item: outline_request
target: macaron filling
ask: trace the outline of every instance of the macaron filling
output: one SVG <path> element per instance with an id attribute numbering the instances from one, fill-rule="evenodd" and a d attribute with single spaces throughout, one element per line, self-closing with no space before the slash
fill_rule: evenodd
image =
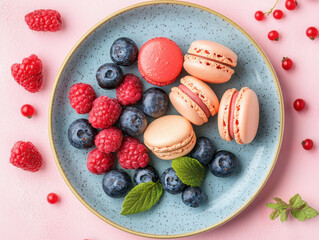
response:
<path id="1" fill-rule="evenodd" d="M 236 107 L 235 104 L 239 93 L 237 90 L 232 96 L 230 104 L 229 121 L 229 125 L 228 123 L 229 129 L 229 134 L 232 140 L 234 137 L 234 126 L 233 126 L 235 118 L 235 111 Z"/>
<path id="2" fill-rule="evenodd" d="M 198 96 L 197 94 L 193 93 L 190 89 L 185 86 L 186 85 L 181 84 L 178 88 L 194 101 L 203 111 L 207 117 L 207 118 L 210 116 L 210 112 L 208 108 Z"/>
<path id="3" fill-rule="evenodd" d="M 199 55 L 192 53 L 188 53 L 188 55 L 194 56 L 198 58 L 202 58 L 200 59 L 211 61 L 216 63 L 219 64 L 229 67 L 231 67 L 233 66 L 229 64 L 218 60 L 213 58 L 206 57 L 201 55 Z M 206 62 L 207 65 L 210 65 L 209 62 Z M 224 57 L 220 55 L 219 55 L 217 56 Z"/>

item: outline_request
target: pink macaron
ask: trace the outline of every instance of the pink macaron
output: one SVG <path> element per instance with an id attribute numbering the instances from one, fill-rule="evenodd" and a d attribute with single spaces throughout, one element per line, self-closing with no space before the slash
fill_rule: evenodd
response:
<path id="1" fill-rule="evenodd" d="M 163 37 L 157 37 L 150 40 L 143 44 L 140 50 L 138 57 L 138 68 L 143 78 L 148 82 L 154 85 L 160 86 L 164 86 L 169 84 L 175 81 L 180 73 L 182 69 L 183 65 L 183 55 L 181 50 L 175 42 L 170 39 Z"/>
<path id="2" fill-rule="evenodd" d="M 186 76 L 180 80 L 181 84 L 177 87 L 173 87 L 169 95 L 170 100 L 173 105 L 178 112 L 187 119 L 191 122 L 196 125 L 201 125 L 207 122 L 209 117 L 214 115 L 218 112 L 219 106 L 219 101 L 213 90 L 204 82 L 194 77 L 190 76 Z"/>
<path id="3" fill-rule="evenodd" d="M 192 43 L 187 53 L 184 58 L 184 68 L 189 74 L 202 80 L 207 82 L 214 83 L 223 83 L 229 81 L 235 70 L 231 69 L 237 65 L 237 55 L 230 49 L 223 45 L 216 42 L 204 40 L 197 40 Z"/>
<path id="4" fill-rule="evenodd" d="M 221 100 L 218 115 L 218 127 L 220 136 L 226 141 L 232 141 L 233 138 L 239 144 L 247 144 L 253 141 L 256 135 L 258 129 L 259 121 L 259 104 L 257 96 L 255 92 L 247 87 L 245 87 L 238 91 L 235 88 L 227 90 L 223 95 Z"/>

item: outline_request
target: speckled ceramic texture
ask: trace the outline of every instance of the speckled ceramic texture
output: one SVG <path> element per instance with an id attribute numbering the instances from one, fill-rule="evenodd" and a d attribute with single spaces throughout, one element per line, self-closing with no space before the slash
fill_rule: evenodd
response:
<path id="1" fill-rule="evenodd" d="M 54 96 L 52 118 L 53 138 L 59 160 L 66 175 L 70 182 L 83 199 L 95 210 L 115 223 L 138 232 L 151 234 L 168 235 L 185 234 L 203 229 L 219 223 L 240 209 L 254 196 L 266 178 L 273 163 L 279 143 L 280 129 L 280 97 L 270 70 L 261 55 L 251 42 L 237 29 L 228 22 L 213 14 L 193 7 L 170 4 L 161 4 L 141 7 L 123 13 L 106 22 L 87 37 L 70 58 L 63 71 Z M 204 136 L 212 139 L 217 148 L 231 151 L 238 157 L 241 171 L 227 178 L 220 178 L 213 176 L 207 169 L 207 175 L 202 184 L 202 188 L 205 195 L 205 202 L 198 208 L 190 208 L 183 204 L 180 194 L 176 195 L 171 195 L 165 192 L 159 202 L 150 211 L 130 216 L 124 216 L 120 215 L 123 199 L 112 199 L 104 193 L 101 186 L 102 176 L 93 175 L 87 169 L 86 165 L 87 153 L 93 149 L 79 150 L 74 148 L 68 143 L 67 131 L 70 124 L 76 119 L 84 117 L 88 119 L 88 115 L 79 115 L 70 107 L 68 99 L 68 93 L 72 84 L 82 82 L 92 84 L 98 96 L 105 95 L 115 98 L 115 90 L 102 90 L 96 82 L 95 75 L 96 71 L 100 65 L 111 61 L 109 53 L 112 42 L 119 37 L 128 37 L 134 40 L 139 47 L 149 39 L 160 36 L 167 37 L 175 41 L 185 54 L 192 41 L 203 39 L 216 41 L 232 49 L 238 56 L 238 64 L 235 68 L 235 72 L 230 81 L 226 83 L 217 85 L 210 85 L 220 99 L 226 89 L 234 87 L 239 89 L 246 86 L 254 90 L 258 96 L 260 103 L 260 122 L 257 136 L 250 145 L 239 145 L 234 142 L 224 142 L 218 134 L 217 121 L 217 116 L 211 117 L 205 125 L 194 127 L 197 137 Z M 150 154 L 150 163 L 161 173 L 171 165 L 171 161 L 163 161 Z M 136 63 L 132 66 L 122 68 L 125 73 L 133 73 L 140 77 Z M 172 87 L 178 85 L 180 81 L 162 88 L 168 93 Z M 171 105 L 167 114 L 178 114 Z M 144 90 L 152 86 L 143 80 Z M 134 170 L 125 170 L 133 177 Z M 183 71 L 180 76 L 184 76 L 187 72 Z M 120 167 L 117 163 L 116 168 Z"/>

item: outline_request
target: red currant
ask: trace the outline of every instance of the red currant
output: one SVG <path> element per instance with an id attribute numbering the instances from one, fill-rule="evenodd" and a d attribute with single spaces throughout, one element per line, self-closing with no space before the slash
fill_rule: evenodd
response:
<path id="1" fill-rule="evenodd" d="M 285 70 L 289 70 L 291 69 L 293 65 L 293 61 L 289 58 L 288 57 L 284 57 L 282 60 L 282 68 Z"/>
<path id="2" fill-rule="evenodd" d="M 318 35 L 318 29 L 314 27 L 309 27 L 308 29 L 307 27 L 306 34 L 311 40 L 314 40 Z"/>
<path id="3" fill-rule="evenodd" d="M 275 30 L 273 30 L 269 32 L 268 35 L 268 39 L 274 41 L 278 41 L 279 39 L 279 33 Z"/>
<path id="4" fill-rule="evenodd" d="M 297 5 L 297 1 L 295 0 L 286 0 L 285 5 L 285 7 L 289 10 L 294 10 L 295 9 Z"/>
<path id="5" fill-rule="evenodd" d="M 23 116 L 30 118 L 32 118 L 33 114 L 34 116 L 35 110 L 36 109 L 32 108 L 34 107 L 28 104 L 26 104 L 22 106 L 20 110 Z"/>
<path id="6" fill-rule="evenodd" d="M 303 99 L 299 98 L 295 100 L 293 104 L 293 106 L 296 111 L 300 111 L 304 109 L 305 105 L 305 101 Z"/>
<path id="7" fill-rule="evenodd" d="M 306 140 L 302 141 L 302 145 L 305 150 L 309 150 L 313 148 L 313 141 L 310 139 L 304 139 Z"/>
<path id="8" fill-rule="evenodd" d="M 282 18 L 283 16 L 283 14 L 282 10 L 275 10 L 273 13 L 273 17 L 278 20 Z"/>
<path id="9" fill-rule="evenodd" d="M 47 201 L 51 204 L 55 204 L 59 199 L 58 195 L 54 193 L 49 193 L 47 196 Z"/>
<path id="10" fill-rule="evenodd" d="M 255 19 L 258 21 L 262 21 L 264 18 L 264 13 L 261 11 L 256 11 L 255 15 Z"/>

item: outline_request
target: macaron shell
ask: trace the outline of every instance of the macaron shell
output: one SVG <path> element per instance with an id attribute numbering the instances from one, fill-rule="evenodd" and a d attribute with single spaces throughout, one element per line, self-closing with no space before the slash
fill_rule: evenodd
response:
<path id="1" fill-rule="evenodd" d="M 230 105 L 232 98 L 233 94 L 238 91 L 234 88 L 232 89 L 228 89 L 223 95 L 220 102 L 218 114 L 218 127 L 219 133 L 222 139 L 226 141 L 232 141 L 232 139 L 229 133 L 229 123 L 230 109 Z"/>
<path id="2" fill-rule="evenodd" d="M 163 148 L 166 151 L 171 151 L 182 147 L 188 144 L 191 138 L 194 133 L 193 128 L 189 121 L 183 117 L 178 115 L 166 115 L 155 120 L 147 127 L 144 133 L 144 142 L 146 146 L 152 150 L 159 149 Z"/>
<path id="3" fill-rule="evenodd" d="M 169 160 L 176 159 L 176 158 L 184 156 L 190 152 L 194 147 L 196 143 L 196 135 L 194 134 L 190 142 L 186 145 L 178 149 L 168 152 L 152 152 L 159 158 L 165 160 Z"/>
<path id="4" fill-rule="evenodd" d="M 184 63 L 183 65 L 185 70 L 191 75 L 204 81 L 212 83 L 222 83 L 226 82 L 230 80 L 231 76 L 234 72 L 234 70 L 227 66 L 222 64 L 195 56 L 186 54 L 184 58 Z"/>
<path id="5" fill-rule="evenodd" d="M 259 104 L 257 95 L 254 91 L 244 86 L 239 92 L 238 97 L 236 101 L 235 113 L 234 114 L 235 118 L 234 125 L 234 133 L 236 142 L 240 144 L 247 144 L 253 141 L 256 135 L 258 129 L 259 121 Z"/>
<path id="6" fill-rule="evenodd" d="M 206 105 L 210 112 L 211 116 L 213 116 L 218 112 L 219 106 L 219 101 L 216 95 L 212 89 L 207 84 L 200 80 L 194 77 L 190 76 L 186 76 L 179 81 L 188 88 L 200 98 L 202 102 Z"/>
<path id="7" fill-rule="evenodd" d="M 192 43 L 188 51 L 188 53 L 197 55 L 202 56 L 206 58 L 215 60 L 226 64 L 233 67 L 237 65 L 237 55 L 230 49 L 223 45 L 216 42 L 205 40 L 197 40 Z"/>
<path id="8" fill-rule="evenodd" d="M 183 61 L 183 55 L 181 50 L 175 42 L 170 39 L 162 37 L 157 37 L 159 38 L 154 38 L 146 42 L 141 48 L 138 57 L 138 68 L 143 78 L 152 84 L 160 86 L 168 85 L 169 84 L 176 80 L 182 69 Z"/>
<path id="9" fill-rule="evenodd" d="M 177 87 L 173 87 L 169 95 L 170 100 L 172 104 L 179 113 L 191 122 L 196 125 L 201 125 L 206 122 L 208 121 L 208 119 L 203 110 L 189 97 L 181 90 Z"/>

